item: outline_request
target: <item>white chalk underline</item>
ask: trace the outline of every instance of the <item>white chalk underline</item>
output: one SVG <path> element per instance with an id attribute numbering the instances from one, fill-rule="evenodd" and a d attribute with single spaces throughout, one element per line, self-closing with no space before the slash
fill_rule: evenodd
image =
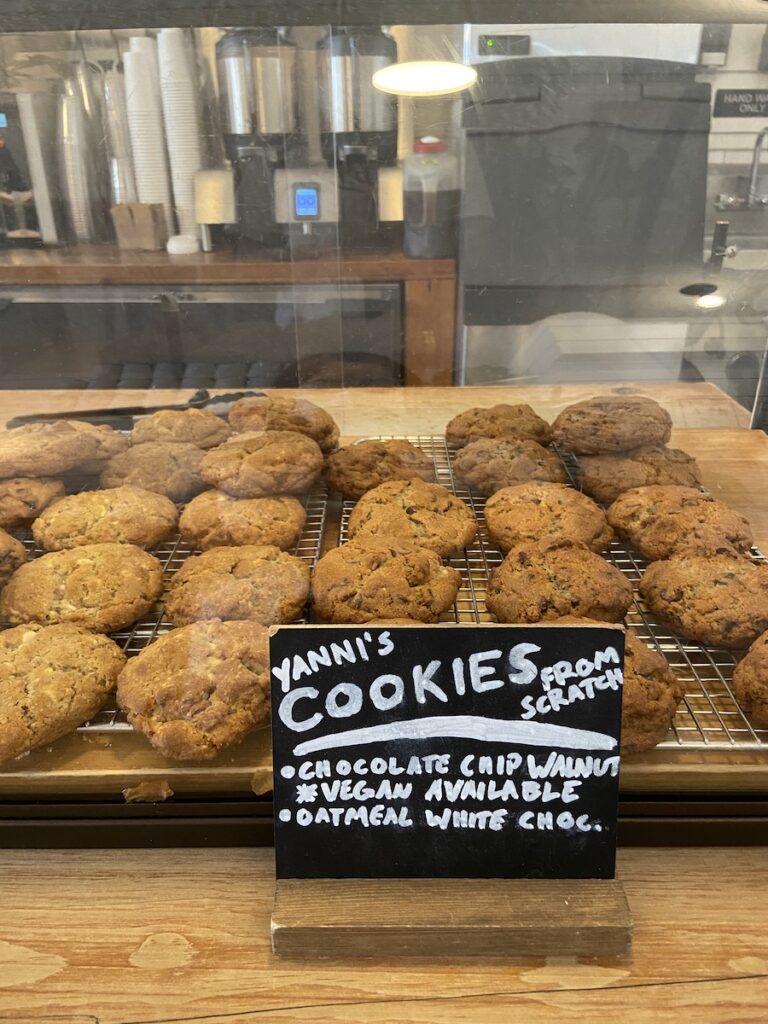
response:
<path id="1" fill-rule="evenodd" d="M 617 742 L 613 737 L 598 732 L 540 722 L 498 720 L 479 716 L 433 716 L 350 730 L 311 739 L 297 745 L 293 752 L 296 757 L 318 751 L 384 741 L 439 738 L 465 738 L 485 742 L 516 743 L 528 745 L 562 747 L 584 750 L 612 751 L 617 747 Z"/>

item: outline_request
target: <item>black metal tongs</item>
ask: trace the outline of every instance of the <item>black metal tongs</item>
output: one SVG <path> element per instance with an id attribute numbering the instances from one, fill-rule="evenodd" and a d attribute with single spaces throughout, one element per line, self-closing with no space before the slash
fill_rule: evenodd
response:
<path id="1" fill-rule="evenodd" d="M 254 390 L 235 392 L 229 392 L 212 396 L 208 390 L 198 389 L 188 401 L 183 403 L 152 406 L 130 406 L 105 409 L 82 410 L 62 412 L 32 414 L 15 417 L 7 422 L 6 429 L 12 429 L 26 424 L 66 419 L 83 420 L 96 424 L 106 424 L 117 428 L 130 429 L 134 418 L 165 410 L 182 410 L 196 408 L 200 409 L 218 405 L 222 407 L 219 413 L 223 414 L 230 405 L 242 398 L 263 396 L 265 392 Z"/>

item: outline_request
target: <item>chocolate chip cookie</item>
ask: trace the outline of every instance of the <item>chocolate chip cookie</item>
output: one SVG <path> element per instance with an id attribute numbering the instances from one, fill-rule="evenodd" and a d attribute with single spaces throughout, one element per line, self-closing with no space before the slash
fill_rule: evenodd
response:
<path id="1" fill-rule="evenodd" d="M 267 625 L 290 622 L 300 615 L 308 597 L 310 572 L 307 563 L 272 546 L 246 545 L 237 547 L 216 547 L 187 559 L 182 567 L 174 576 L 165 603 L 166 616 L 177 626 L 204 619 L 241 620 L 249 619 Z"/>
<path id="2" fill-rule="evenodd" d="M 233 546 L 250 544 L 273 545 L 283 550 L 291 550 L 297 543 L 305 526 L 306 514 L 304 506 L 294 497 L 285 495 L 250 499 L 238 499 L 216 490 L 209 490 L 194 499 L 184 508 L 179 525 L 181 536 L 193 547 L 203 550 L 219 546 Z"/>
<path id="3" fill-rule="evenodd" d="M 107 426 L 95 426 L 85 422 L 70 420 L 57 420 L 25 425 L 9 431 L 0 432 L 0 477 L 5 478 L 20 476 L 46 477 L 72 471 L 89 472 L 128 445 L 128 440 Z"/>
<path id="4" fill-rule="evenodd" d="M 481 494 L 492 494 L 502 488 L 529 481 L 536 480 L 566 483 L 567 477 L 562 462 L 555 453 L 530 440 L 484 438 L 469 443 L 458 452 L 454 460 L 454 469 L 459 479 Z"/>
<path id="5" fill-rule="evenodd" d="M 305 399 L 279 396 L 257 396 L 238 400 L 229 411 L 229 422 L 233 430 L 241 433 L 262 430 L 298 432 L 312 438 L 325 453 L 337 448 L 339 437 L 339 429 L 332 417 L 324 409 Z"/>
<path id="6" fill-rule="evenodd" d="M 608 510 L 608 522 L 627 543 L 652 562 L 683 551 L 702 554 L 724 551 L 747 552 L 752 544 L 751 527 L 744 516 L 708 495 L 696 489 L 673 485 L 659 485 L 638 488 L 627 491 L 620 495 Z"/>
<path id="7" fill-rule="evenodd" d="M 640 592 L 651 612 L 681 635 L 702 644 L 734 649 L 747 648 L 768 626 L 768 565 L 755 563 L 747 558 L 724 554 L 709 556 L 687 554 L 652 563 L 644 573 L 640 585 Z"/>
<path id="8" fill-rule="evenodd" d="M 130 486 L 123 486 L 100 491 L 85 491 L 62 498 L 43 512 L 32 525 L 32 534 L 39 546 L 50 552 L 95 543 L 117 542 L 147 548 L 153 548 L 177 529 L 178 513 L 176 507 L 168 498 L 153 492 Z"/>
<path id="9" fill-rule="evenodd" d="M 486 601 L 487 607 L 499 622 L 530 623 L 570 616 L 585 617 L 608 622 L 618 622 L 623 618 L 632 601 L 632 586 L 621 572 L 581 543 L 569 539 L 555 540 L 542 539 L 522 542 L 511 548 L 503 563 L 493 570 L 489 579 Z"/>
<path id="10" fill-rule="evenodd" d="M 0 620 L 11 623 L 36 622 L 43 624 L 67 622 L 100 632 L 110 632 L 126 627 L 145 615 L 162 593 L 162 565 L 157 559 L 136 546 L 116 543 L 100 543 L 87 545 L 44 555 L 21 566 L 14 574 L 2 593 L 0 600 Z"/>
<path id="11" fill-rule="evenodd" d="M 125 655 L 110 639 L 70 624 L 44 626 L 30 623 L 0 632 L 0 764 L 9 761 L 37 747 L 46 745 L 69 733 L 95 715 L 105 703 L 125 662 Z"/>
<path id="12" fill-rule="evenodd" d="M 485 517 L 490 539 L 504 552 L 524 541 L 540 539 L 545 540 L 568 539 L 582 542 L 593 551 L 599 552 L 609 547 L 613 539 L 613 531 L 607 523 L 605 513 L 588 497 L 563 484 L 531 482 L 499 490 L 486 502 Z"/>
<path id="13" fill-rule="evenodd" d="M 340 492 L 345 497 L 357 500 L 368 491 L 389 480 L 404 480 L 416 478 L 431 482 L 434 478 L 433 461 L 421 450 L 406 440 L 365 440 L 327 455 L 325 473 L 326 481 L 330 489 Z"/>
<path id="14" fill-rule="evenodd" d="M 629 451 L 645 445 L 666 445 L 670 437 L 672 422 L 668 413 L 654 400 L 640 396 L 612 396 L 595 397 L 569 406 L 559 414 L 552 426 L 554 440 L 563 450 L 586 455 Z"/>
<path id="15" fill-rule="evenodd" d="M 628 452 L 611 455 L 583 456 L 578 459 L 577 478 L 582 491 L 600 503 L 611 504 L 621 493 L 635 488 L 656 485 L 677 485 L 696 488 L 701 486 L 701 474 L 696 460 L 682 450 L 659 445 L 639 447 Z"/>
<path id="16" fill-rule="evenodd" d="M 211 761 L 223 750 L 239 742 L 249 733 L 269 721 L 270 701 L 268 630 L 252 621 L 225 622 L 210 620 L 192 624 L 162 636 L 136 656 L 130 659 L 118 678 L 117 699 L 133 728 L 142 733 L 163 756 L 176 761 Z"/>
<path id="17" fill-rule="evenodd" d="M 477 525 L 474 515 L 464 502 L 439 484 L 414 479 L 406 481 L 389 481 L 367 492 L 356 505 L 349 518 L 348 529 L 350 539 L 386 539 L 390 542 L 405 540 L 434 551 L 443 557 L 458 554 L 471 544 L 477 533 Z"/>
<path id="18" fill-rule="evenodd" d="M 231 431 L 226 421 L 209 410 L 195 408 L 182 410 L 161 410 L 138 420 L 131 433 L 131 443 L 135 445 L 148 442 L 191 443 L 202 449 L 214 447 L 224 442 L 230 435 Z"/>
<path id="19" fill-rule="evenodd" d="M 306 435 L 292 431 L 267 430 L 260 433 L 249 433 L 236 436 L 224 444 L 206 453 L 200 468 L 203 481 L 237 498 L 255 498 L 284 493 L 291 494 L 302 493 L 310 489 L 318 478 L 323 466 L 323 455 L 316 442 Z"/>
<path id="20" fill-rule="evenodd" d="M 637 753 L 650 750 L 667 737 L 678 706 L 684 695 L 684 687 L 674 674 L 666 660 L 658 650 L 648 647 L 631 629 L 626 632 L 623 682 L 621 748 L 622 754 Z"/>
<path id="21" fill-rule="evenodd" d="M 761 728 L 768 728 L 768 632 L 760 635 L 751 645 L 746 655 L 735 668 L 731 684 L 734 695 L 743 709 L 752 719 L 753 724 Z"/>
<path id="22" fill-rule="evenodd" d="M 446 438 L 450 443 L 462 446 L 482 438 L 511 439 L 530 439 L 546 445 L 551 439 L 551 429 L 549 424 L 534 412 L 531 406 L 526 404 L 498 404 L 491 407 L 476 407 L 468 409 L 454 417 L 446 426 Z"/>
<path id="23" fill-rule="evenodd" d="M 62 481 L 50 478 L 32 478 L 18 477 L 0 481 L 0 528 L 11 529 L 28 524 L 38 516 L 52 502 L 65 494 L 65 488 Z"/>
<path id="24" fill-rule="evenodd" d="M 26 560 L 26 551 L 21 541 L 0 529 L 0 587 L 4 586 L 13 574 Z"/>
<path id="25" fill-rule="evenodd" d="M 644 752 L 652 748 L 667 737 L 678 706 L 684 695 L 684 685 L 675 676 L 666 660 L 655 647 L 650 647 L 629 627 L 625 632 L 625 649 L 621 725 L 621 754 Z M 594 620 L 581 618 L 565 617 L 557 624 L 604 625 Z"/>
<path id="26" fill-rule="evenodd" d="M 205 452 L 195 445 L 186 443 L 149 442 L 135 445 L 109 462 L 101 475 L 101 486 L 107 488 L 129 485 L 162 494 L 175 502 L 183 502 L 204 490 L 205 485 L 200 475 L 200 468 Z"/>
<path id="27" fill-rule="evenodd" d="M 378 619 L 408 618 L 424 623 L 437 622 L 441 614 L 451 607 L 457 595 L 460 583 L 459 573 L 454 568 L 445 566 L 433 551 L 405 542 L 390 544 L 385 540 L 352 541 L 330 551 L 318 561 L 312 581 L 312 594 L 314 610 L 320 621 L 356 624 Z"/>

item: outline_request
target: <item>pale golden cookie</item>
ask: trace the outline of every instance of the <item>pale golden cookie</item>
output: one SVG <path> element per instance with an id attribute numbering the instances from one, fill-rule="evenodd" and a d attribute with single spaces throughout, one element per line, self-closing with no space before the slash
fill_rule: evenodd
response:
<path id="1" fill-rule="evenodd" d="M 317 481 L 323 467 L 323 455 L 317 444 L 306 435 L 297 432 L 268 430 L 262 432 L 237 435 L 224 444 L 207 452 L 200 466 L 203 481 L 234 497 L 243 498 L 265 497 L 276 494 L 293 494 L 306 492 Z"/>
<path id="2" fill-rule="evenodd" d="M 217 490 L 210 490 L 194 498 L 183 511 L 179 526 L 182 537 L 192 546 L 204 550 L 218 546 L 233 546 L 251 544 L 273 545 L 285 550 L 295 548 L 306 523 L 306 511 L 300 501 L 293 496 L 283 495 L 249 499 L 237 499 Z"/>
<path id="3" fill-rule="evenodd" d="M 45 624 L 67 622 L 101 632 L 112 632 L 130 625 L 147 614 L 162 593 L 162 565 L 156 558 L 136 546 L 115 543 L 87 545 L 44 555 L 21 566 L 10 579 L 0 598 L 0 619 L 13 624 L 36 621 Z"/>
<path id="4" fill-rule="evenodd" d="M 184 410 L 161 410 L 146 417 L 138 419 L 131 433 L 131 443 L 135 445 L 148 442 L 191 443 L 202 449 L 214 447 L 224 442 L 231 434 L 227 422 L 209 410 L 203 409 L 188 409 Z"/>
<path id="5" fill-rule="evenodd" d="M 268 629 L 254 622 L 207 620 L 176 629 L 158 639 L 130 660 L 119 676 L 117 687 L 117 699 L 133 728 L 142 733 L 163 756 L 176 761 L 211 761 L 223 750 L 241 741 L 250 731 L 269 722 L 270 704 Z"/>
<path id="6" fill-rule="evenodd" d="M 150 548 L 154 547 L 174 532 L 178 524 L 178 513 L 174 504 L 167 498 L 154 492 L 130 486 L 124 486 L 98 491 L 85 491 L 62 498 L 43 512 L 33 524 L 32 531 L 35 541 L 44 549 L 54 551 L 96 543 L 116 542 Z"/>
<path id="7" fill-rule="evenodd" d="M 272 546 L 246 545 L 237 547 L 216 547 L 188 559 L 174 576 L 165 603 L 166 616 L 177 626 L 203 619 L 241 620 L 250 619 L 266 625 L 290 622 L 300 616 L 309 595 L 310 572 L 307 563 Z"/>
<path id="8" fill-rule="evenodd" d="M 124 654 L 111 639 L 70 624 L 42 626 L 35 622 L 0 631 L 0 763 L 9 761 L 33 749 L 50 743 L 72 731 L 95 715 L 105 703 L 125 662 Z"/>
<path id="9" fill-rule="evenodd" d="M 148 442 L 134 445 L 123 453 L 110 460 L 101 475 L 101 486 L 107 488 L 129 485 L 164 495 L 174 502 L 183 502 L 204 490 L 205 485 L 200 475 L 200 468 L 205 452 L 197 446 L 187 443 Z"/>
<path id="10" fill-rule="evenodd" d="M 281 396 L 256 396 L 238 400 L 229 411 L 229 421 L 232 429 L 238 432 L 246 432 L 267 430 L 274 431 L 291 431 L 301 433 L 313 439 L 325 453 L 331 451 L 338 445 L 339 429 L 332 417 L 325 410 L 304 398 L 293 398 Z"/>

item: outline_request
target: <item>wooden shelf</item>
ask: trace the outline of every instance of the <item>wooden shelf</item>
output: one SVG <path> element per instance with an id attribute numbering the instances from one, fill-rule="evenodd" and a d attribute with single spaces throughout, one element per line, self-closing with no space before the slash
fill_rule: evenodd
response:
<path id="1" fill-rule="evenodd" d="M 455 277 L 455 261 L 451 259 L 425 260 L 407 259 L 401 252 L 389 251 L 281 261 L 239 257 L 229 252 L 200 253 L 193 256 L 171 256 L 164 252 L 127 252 L 109 244 L 49 249 L 0 251 L 0 285 L 114 285 L 127 284 L 170 285 L 221 284 L 269 284 L 451 280 Z"/>

